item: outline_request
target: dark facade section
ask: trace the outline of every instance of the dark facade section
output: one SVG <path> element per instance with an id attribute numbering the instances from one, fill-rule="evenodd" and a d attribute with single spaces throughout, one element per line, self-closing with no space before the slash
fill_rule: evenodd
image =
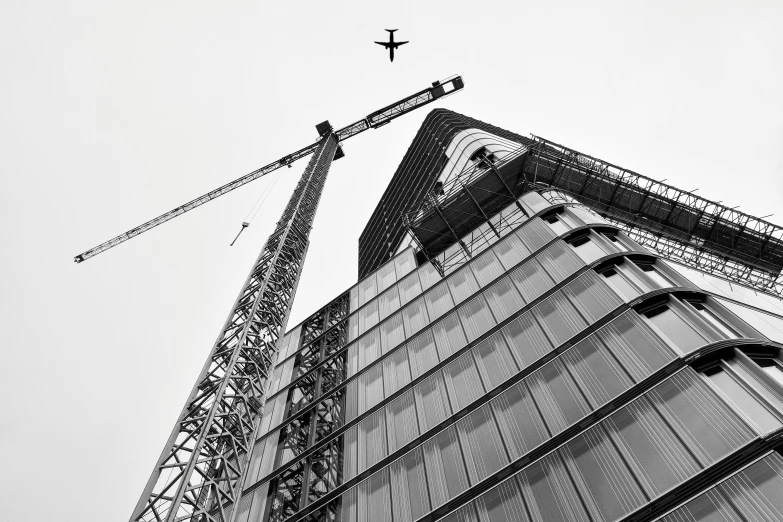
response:
<path id="1" fill-rule="evenodd" d="M 393 256 L 399 242 L 406 232 L 402 219 L 403 214 L 419 207 L 441 172 L 447 161 L 444 151 L 453 137 L 460 131 L 475 128 L 522 144 L 531 145 L 535 142 L 531 139 L 467 116 L 443 109 L 435 109 L 428 114 L 410 146 L 359 239 L 359 279 L 363 278 L 378 268 Z"/>

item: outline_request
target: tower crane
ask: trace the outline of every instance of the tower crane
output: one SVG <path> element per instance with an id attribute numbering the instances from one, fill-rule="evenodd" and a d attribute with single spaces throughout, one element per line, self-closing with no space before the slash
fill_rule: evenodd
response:
<path id="1" fill-rule="evenodd" d="M 344 156 L 340 142 L 371 128 L 378 128 L 407 113 L 463 88 L 461 76 L 453 76 L 381 109 L 354 123 L 335 131 L 327 120 L 315 126 L 320 136 L 316 142 L 241 177 L 76 256 L 74 260 L 79 263 L 235 189 L 308 155 L 312 156 L 281 217 L 254 264 L 165 445 L 130 519 L 135 522 L 233 522 L 259 424 L 264 405 L 266 385 L 275 359 L 278 339 L 284 332 L 309 243 L 309 235 L 331 162 Z"/>

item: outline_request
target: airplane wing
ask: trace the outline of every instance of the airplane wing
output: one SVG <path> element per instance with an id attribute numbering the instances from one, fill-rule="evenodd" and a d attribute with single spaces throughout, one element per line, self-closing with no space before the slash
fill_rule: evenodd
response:
<path id="1" fill-rule="evenodd" d="M 404 41 L 400 42 L 396 42 L 397 46 L 402 45 L 410 42 L 408 41 Z"/>
<path id="2" fill-rule="evenodd" d="M 375 43 L 384 46 L 386 48 L 388 48 L 388 42 L 381 42 L 375 41 Z"/>

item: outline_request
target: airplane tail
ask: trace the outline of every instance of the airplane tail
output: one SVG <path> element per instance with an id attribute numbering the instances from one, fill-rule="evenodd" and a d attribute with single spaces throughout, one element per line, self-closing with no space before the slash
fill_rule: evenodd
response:
<path id="1" fill-rule="evenodd" d="M 399 29 L 384 29 L 387 31 L 391 33 L 392 33 L 398 30 Z"/>

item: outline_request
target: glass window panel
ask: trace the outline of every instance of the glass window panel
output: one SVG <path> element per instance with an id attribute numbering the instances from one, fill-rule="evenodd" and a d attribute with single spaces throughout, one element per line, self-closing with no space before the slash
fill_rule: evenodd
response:
<path id="1" fill-rule="evenodd" d="M 777 365 L 773 364 L 774 365 L 762 366 L 763 370 L 780 384 L 783 385 L 783 368 Z"/>
<path id="2" fill-rule="evenodd" d="M 690 452 L 646 398 L 641 398 L 614 413 L 604 424 L 620 446 L 624 448 L 638 479 L 645 487 L 652 498 L 657 496 L 697 473 L 701 468 Z"/>
<path id="3" fill-rule="evenodd" d="M 591 410 L 559 360 L 554 360 L 543 367 L 528 378 L 532 392 L 547 424 L 552 432 L 557 433 L 580 420 Z"/>
<path id="4" fill-rule="evenodd" d="M 614 354 L 637 383 L 666 365 L 674 359 L 674 354 L 660 339 L 639 317 L 634 311 L 629 311 L 615 319 L 597 332 L 598 338 L 606 344 L 610 350 Z"/>
<path id="5" fill-rule="evenodd" d="M 457 312 L 453 312 L 434 325 L 432 329 L 440 358 L 442 360 L 464 347 L 467 343 Z"/>
<path id="6" fill-rule="evenodd" d="M 393 262 L 389 262 L 383 266 L 377 271 L 378 291 L 379 294 L 388 288 L 396 282 L 396 276 Z"/>
<path id="7" fill-rule="evenodd" d="M 411 303 L 402 310 L 403 319 L 405 331 L 407 336 L 410 337 L 419 331 L 427 325 L 429 320 L 427 314 L 424 301 L 424 298 L 420 298 Z"/>
<path id="8" fill-rule="evenodd" d="M 403 387 L 411 382 L 411 376 L 407 350 L 403 348 L 397 350 L 390 356 L 385 358 L 383 361 L 384 385 L 386 398 Z"/>
<path id="9" fill-rule="evenodd" d="M 344 493 L 341 498 L 340 521 L 343 522 L 356 522 L 357 518 L 358 486 L 357 486 Z"/>
<path id="10" fill-rule="evenodd" d="M 359 307 L 359 291 L 358 284 L 350 289 L 350 312 L 352 313 L 356 311 Z"/>
<path id="11" fill-rule="evenodd" d="M 426 478 L 424 461 L 421 446 L 410 452 L 392 464 L 390 468 L 391 472 L 392 494 L 394 517 L 394 522 L 412 522 L 430 511 L 430 505 Z"/>
<path id="12" fill-rule="evenodd" d="M 415 255 L 413 249 L 407 249 L 395 258 L 394 262 L 397 280 L 401 279 L 415 269 L 416 267 Z"/>
<path id="13" fill-rule="evenodd" d="M 422 292 L 426 290 L 441 280 L 443 280 L 439 272 L 435 269 L 431 263 L 427 262 L 420 266 L 418 270 L 418 273 L 420 277 L 422 288 Z"/>
<path id="14" fill-rule="evenodd" d="M 656 287 L 661 288 L 668 288 L 674 286 L 680 286 L 672 282 L 659 271 L 654 265 L 647 263 L 643 264 L 638 265 L 645 273 L 654 283 Z"/>
<path id="15" fill-rule="evenodd" d="M 533 309 L 534 313 L 539 320 L 553 342 L 557 346 L 561 345 L 587 326 L 587 324 L 578 313 L 572 304 L 571 305 L 562 293 L 556 293 L 544 300 Z"/>
<path id="16" fill-rule="evenodd" d="M 524 382 L 510 388 L 494 399 L 491 403 L 497 417 L 500 430 L 511 458 L 515 459 L 527 453 L 540 444 L 544 440 L 549 438 L 549 434 L 545 427 L 540 415 Z"/>
<path id="17" fill-rule="evenodd" d="M 740 517 L 731 506 L 715 488 L 697 497 L 675 511 L 660 519 L 660 522 L 745 522 L 746 519 Z"/>
<path id="18" fill-rule="evenodd" d="M 607 255 L 607 253 L 597 244 L 592 236 L 586 236 L 572 242 L 571 245 L 574 250 L 584 262 L 588 264 Z"/>
<path id="19" fill-rule="evenodd" d="M 749 515 L 753 512 L 759 520 L 777 521 L 783 519 L 783 465 L 783 460 L 778 453 L 774 453 L 753 464 L 725 482 L 719 487 L 730 499 L 733 504 Z"/>
<path id="20" fill-rule="evenodd" d="M 615 267 L 602 271 L 601 275 L 607 280 L 612 288 L 626 301 L 630 301 L 638 297 L 641 293 L 636 287 L 632 285 L 628 279 L 623 275 L 618 267 Z"/>
<path id="21" fill-rule="evenodd" d="M 570 230 L 557 214 L 547 216 L 544 220 L 554 232 L 558 236 L 562 235 L 566 233 Z"/>
<path id="22" fill-rule="evenodd" d="M 435 346 L 434 338 L 431 331 L 427 330 L 411 341 L 407 345 L 413 378 L 417 378 L 433 367 L 438 363 L 438 358 Z"/>
<path id="23" fill-rule="evenodd" d="M 532 219 L 518 231 L 520 237 L 530 251 L 534 253 L 556 237 L 555 233 L 540 219 Z"/>
<path id="24" fill-rule="evenodd" d="M 403 328 L 402 314 L 398 313 L 393 316 L 383 323 L 380 328 L 380 332 L 382 351 L 385 354 L 406 340 Z"/>
<path id="25" fill-rule="evenodd" d="M 380 409 L 360 421 L 358 425 L 358 472 L 361 473 L 378 462 L 387 455 L 385 409 Z"/>
<path id="26" fill-rule="evenodd" d="M 536 257 L 555 282 L 561 282 L 567 277 L 579 270 L 584 264 L 579 257 L 574 254 L 573 250 L 569 248 L 561 241 L 557 241 Z"/>
<path id="27" fill-rule="evenodd" d="M 358 454 L 357 452 L 358 440 L 358 426 L 354 425 L 347 430 L 344 435 L 344 449 L 343 468 L 344 482 L 353 478 L 357 475 Z"/>
<path id="28" fill-rule="evenodd" d="M 509 350 L 501 331 L 489 337 L 477 345 L 472 351 L 476 359 L 478 370 L 487 389 L 491 390 L 509 378 L 517 372 L 517 367 Z"/>
<path id="29" fill-rule="evenodd" d="M 566 293 L 573 298 L 575 303 L 580 311 L 587 317 L 590 322 L 595 322 L 617 307 L 622 303 L 618 297 L 602 282 L 594 272 L 589 271 L 584 274 L 567 285 L 566 289 Z"/>
<path id="30" fill-rule="evenodd" d="M 382 364 L 378 363 L 363 372 L 358 378 L 359 384 L 358 394 L 359 416 L 379 403 L 384 397 L 383 387 Z"/>
<path id="31" fill-rule="evenodd" d="M 488 250 L 488 251 L 477 257 L 473 261 L 470 265 L 480 284 L 483 287 L 504 273 L 504 268 L 503 267 L 492 250 Z"/>
<path id="32" fill-rule="evenodd" d="M 594 410 L 610 401 L 631 387 L 633 382 L 628 375 L 600 342 L 592 337 L 589 337 L 564 353 L 561 358 L 570 371 L 579 387 L 586 396 Z"/>
<path id="33" fill-rule="evenodd" d="M 689 353 L 699 348 L 708 342 L 699 332 L 681 316 L 673 311 L 669 305 L 663 305 L 644 313 L 645 317 L 677 348 L 683 353 Z"/>
<path id="34" fill-rule="evenodd" d="M 584 510 L 574 487 L 558 456 L 554 453 L 549 455 L 529 466 L 517 476 L 521 485 L 532 520 L 536 522 L 577 522 L 591 519 Z"/>
<path id="35" fill-rule="evenodd" d="M 368 302 L 377 295 L 377 288 L 375 274 L 373 274 L 366 278 L 358 284 L 359 292 L 359 306 L 363 306 L 364 304 Z"/>
<path id="36" fill-rule="evenodd" d="M 515 266 L 531 253 L 526 247 L 517 234 L 511 234 L 495 246 L 494 250 L 504 267 L 508 270 Z"/>
<path id="37" fill-rule="evenodd" d="M 379 307 L 380 320 L 384 319 L 396 311 L 400 308 L 400 303 L 399 294 L 397 286 L 395 286 L 380 295 L 378 299 Z"/>
<path id="38" fill-rule="evenodd" d="M 732 327 L 716 313 L 700 302 L 690 302 L 693 308 L 695 308 L 701 317 L 720 333 L 720 338 L 735 339 L 740 337 Z"/>
<path id="39" fill-rule="evenodd" d="M 379 317 L 378 304 L 377 300 L 373 300 L 362 308 L 358 313 L 359 317 L 359 333 L 360 335 L 375 326 L 379 321 Z"/>
<path id="40" fill-rule="evenodd" d="M 580 480 L 575 476 L 575 480 L 582 491 L 587 490 L 605 519 L 609 521 L 617 519 L 631 512 L 645 503 L 647 499 L 633 478 L 622 458 L 600 425 L 569 441 L 561 452 L 571 468 L 577 470 Z"/>
<path id="41" fill-rule="evenodd" d="M 687 438 L 692 451 L 697 454 L 704 465 L 711 464 L 750 441 L 755 435 L 748 426 L 741 422 L 729 408 L 717 399 L 715 395 L 689 366 L 649 391 L 648 395 L 670 422 L 677 426 L 680 436 Z"/>
<path id="42" fill-rule="evenodd" d="M 454 304 L 447 283 L 441 283 L 428 291 L 425 296 L 430 319 L 435 320 L 453 308 Z"/>
<path id="43" fill-rule="evenodd" d="M 516 481 L 506 481 L 482 495 L 479 503 L 482 507 L 486 517 L 481 517 L 488 522 L 512 522 L 527 521 L 528 519 L 522 499 L 517 487 Z"/>
<path id="44" fill-rule="evenodd" d="M 376 328 L 358 340 L 358 361 L 360 370 L 377 360 L 381 356 L 380 337 L 378 329 Z"/>
<path id="45" fill-rule="evenodd" d="M 361 376 L 348 382 L 345 395 L 345 422 L 350 422 L 358 416 L 359 410 L 358 402 L 359 404 L 358 393 L 359 385 Z"/>
<path id="46" fill-rule="evenodd" d="M 414 402 L 413 390 L 409 390 L 387 404 L 387 416 L 386 414 L 390 454 L 406 445 L 419 435 L 419 433 Z"/>
<path id="47" fill-rule="evenodd" d="M 440 432 L 434 437 L 423 444 L 423 448 L 432 504 L 434 509 L 468 488 L 467 477 L 461 452 L 454 427 L 452 426 Z"/>
<path id="48" fill-rule="evenodd" d="M 510 276 L 527 302 L 534 300 L 553 287 L 554 283 L 537 261 L 533 259 L 527 262 L 510 274 Z"/>
<path id="49" fill-rule="evenodd" d="M 474 298 L 459 308 L 459 315 L 464 326 L 468 342 L 472 342 L 486 332 L 496 324 L 488 305 L 483 295 L 479 295 Z"/>
<path id="50" fill-rule="evenodd" d="M 527 313 L 522 315 L 504 327 L 502 331 L 521 370 L 528 366 L 550 352 L 554 348 L 531 313 Z"/>
<path id="51" fill-rule="evenodd" d="M 450 399 L 455 411 L 462 409 L 482 395 L 484 391 L 471 353 L 467 353 L 445 366 L 443 370 Z"/>
<path id="52" fill-rule="evenodd" d="M 492 311 L 498 321 L 502 321 L 518 311 L 525 305 L 524 301 L 508 275 L 484 292 Z"/>
<path id="53" fill-rule="evenodd" d="M 455 301 L 455 304 L 459 304 L 471 295 L 478 291 L 479 287 L 472 272 L 466 267 L 452 274 L 447 280 L 452 296 Z"/>
<path id="54" fill-rule="evenodd" d="M 390 495 L 389 472 L 388 468 L 384 468 L 359 484 L 358 489 L 358 522 L 391 522 L 391 508 Z"/>
<path id="55" fill-rule="evenodd" d="M 710 379 L 728 398 L 736 407 L 753 421 L 758 427 L 763 434 L 776 429 L 781 426 L 781 422 L 754 396 L 738 382 L 738 377 L 719 367 L 707 372 Z"/>
<path id="56" fill-rule="evenodd" d="M 403 279 L 398 285 L 401 303 L 402 306 L 409 302 L 417 296 L 421 294 L 422 290 L 418 274 L 414 272 Z"/>
<path id="57" fill-rule="evenodd" d="M 349 317 L 348 322 L 348 342 L 352 341 L 358 338 L 359 332 L 358 334 L 359 328 L 359 314 L 357 313 Z"/>
<path id="58" fill-rule="evenodd" d="M 442 375 L 437 372 L 414 387 L 415 391 L 416 404 L 420 428 L 422 433 L 432 428 L 444 420 L 451 414 L 451 410 Z"/>
<path id="59" fill-rule="evenodd" d="M 489 405 L 485 405 L 457 422 L 457 429 L 464 452 L 466 465 L 471 484 L 475 484 L 490 475 L 496 472 L 508 463 L 508 459 Z"/>

